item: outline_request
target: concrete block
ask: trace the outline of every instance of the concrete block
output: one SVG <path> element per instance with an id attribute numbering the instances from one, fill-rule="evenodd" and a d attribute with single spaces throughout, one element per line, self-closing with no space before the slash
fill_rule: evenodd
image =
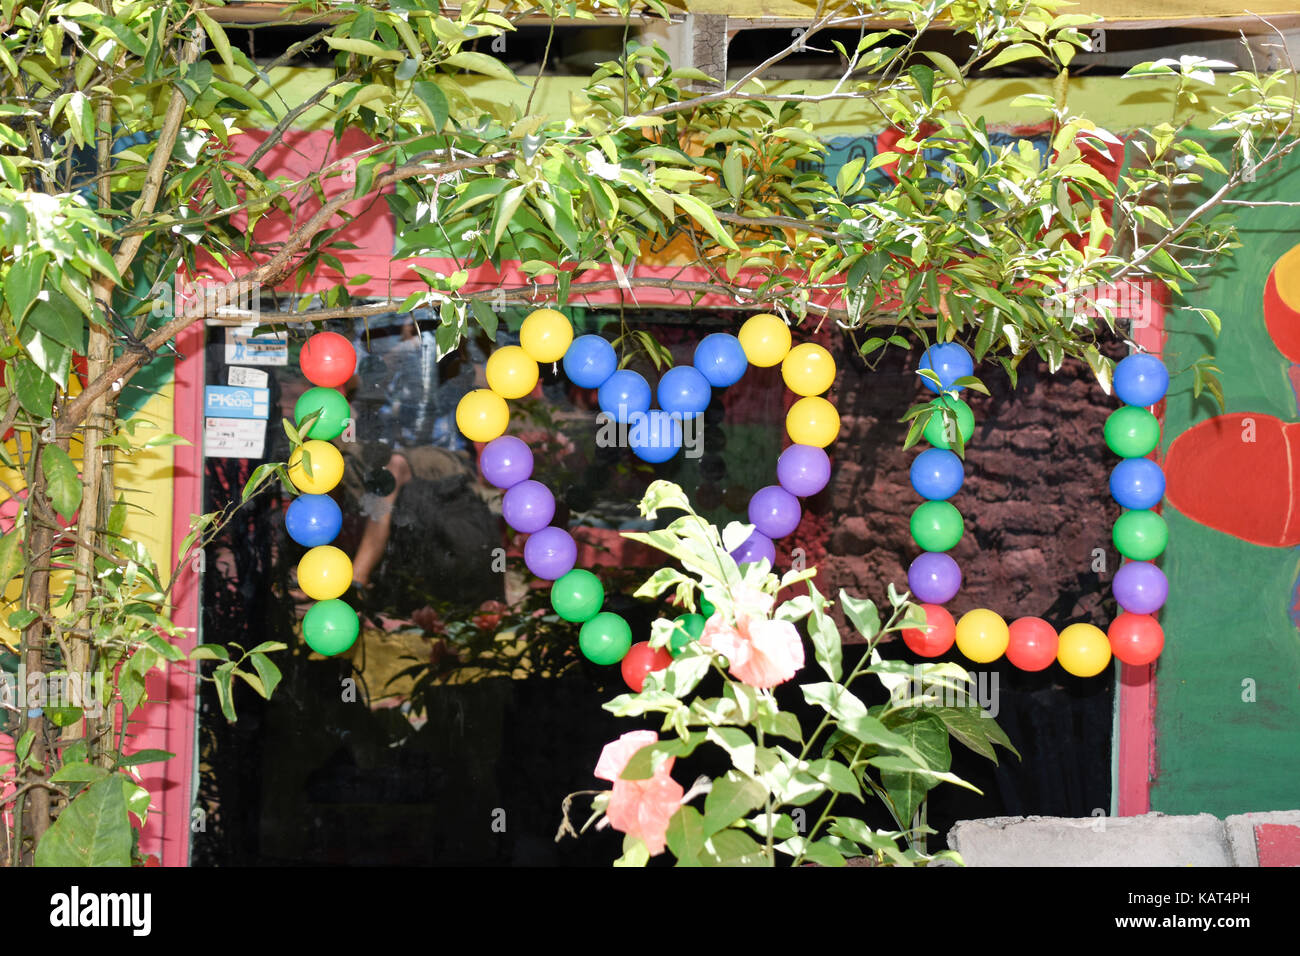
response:
<path id="1" fill-rule="evenodd" d="M 1226 833 L 1234 859 L 1234 866 L 1261 866 L 1259 851 L 1257 827 L 1290 826 L 1300 829 L 1300 810 L 1256 812 L 1229 816 L 1224 820 Z M 1270 861 L 1265 860 L 1263 865 L 1270 865 Z"/>
<path id="2" fill-rule="evenodd" d="M 1221 867 L 1237 865 L 1223 821 L 1207 813 L 1190 816 L 1168 816 L 1158 812 L 1140 816 L 1111 818 L 1002 817 L 958 822 L 948 833 L 949 846 L 961 854 L 968 866 L 1078 866 L 1083 867 L 1172 866 Z"/>

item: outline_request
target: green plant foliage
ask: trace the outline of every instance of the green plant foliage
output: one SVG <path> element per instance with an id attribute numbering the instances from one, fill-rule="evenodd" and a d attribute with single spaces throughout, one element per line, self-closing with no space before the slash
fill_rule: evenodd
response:
<path id="1" fill-rule="evenodd" d="M 884 619 L 874 602 L 840 593 L 838 603 L 867 648 L 850 674 L 842 675 L 842 637 L 828 612 L 830 603 L 809 580 L 816 571 L 792 572 L 779 581 L 765 561 L 738 568 L 723 542 L 743 539 L 753 528 L 736 523 L 720 531 L 695 513 L 681 487 L 661 479 L 651 484 L 640 506 L 643 517 L 653 518 L 663 509 L 685 512 L 660 531 L 623 533 L 661 550 L 686 572 L 661 568 L 635 593 L 652 599 L 671 589 L 681 604 L 706 599 L 717 608 L 716 625 L 755 628 L 754 620 L 804 624 L 818 666 L 829 680 L 810 680 L 807 662 L 798 677 L 804 699 L 825 712 L 817 727 L 807 733 L 792 713 L 782 710 L 770 687 L 750 685 L 713 643 L 693 642 L 663 671 L 649 674 L 640 693 L 621 694 L 605 706 L 617 716 L 662 715 L 661 732 L 670 736 L 635 752 L 622 771 L 620 780 L 661 780 L 668 760 L 688 756 L 701 746 L 717 747 L 730 757 L 731 768 L 717 778 L 697 783 L 691 793 L 705 792 L 702 811 L 686 799 L 669 820 L 663 839 L 679 865 L 773 865 L 778 861 L 843 866 L 846 858 L 866 856 L 879 865 L 925 865 L 954 856 L 926 853 L 924 837 L 930 831 L 917 821 L 928 791 L 943 783 L 976 789 L 951 772 L 950 736 L 996 762 L 992 743 L 1011 748 L 1005 734 L 979 705 L 947 706 L 944 699 L 972 700 L 969 675 L 956 664 L 907 665 L 882 660 L 876 648 L 883 636 L 917 624 L 919 609 L 890 586 L 890 612 Z M 840 796 L 860 798 L 877 796 L 895 821 L 896 830 L 874 830 L 860 820 L 832 813 Z M 890 695 L 889 703 L 869 708 L 851 688 L 864 675 L 873 675 Z M 822 810 L 806 834 L 795 828 L 793 810 L 816 804 Z M 710 672 L 722 677 L 723 696 L 703 698 L 696 689 Z M 661 618 L 653 624 L 651 646 L 667 646 L 673 623 Z M 805 581 L 806 593 L 775 603 L 783 590 Z M 624 855 L 621 866 L 647 862 L 648 851 Z M 597 803 L 597 818 L 609 804 Z"/>

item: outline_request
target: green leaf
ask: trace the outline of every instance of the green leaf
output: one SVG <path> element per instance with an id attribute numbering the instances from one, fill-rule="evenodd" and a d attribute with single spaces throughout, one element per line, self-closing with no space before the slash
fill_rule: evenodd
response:
<path id="1" fill-rule="evenodd" d="M 988 70 L 1004 64 L 1032 57 L 1044 57 L 1043 51 L 1033 44 L 1025 42 L 1010 44 L 980 68 L 984 70 Z"/>
<path id="2" fill-rule="evenodd" d="M 26 562 L 19 527 L 14 527 L 0 539 L 0 594 L 3 594 L 10 581 L 25 570 Z M 37 616 L 35 611 L 15 612 L 15 614 L 28 613 L 34 615 L 27 624 Z M 13 622 L 14 615 L 10 616 L 10 626 L 19 629 Z"/>
<path id="3" fill-rule="evenodd" d="M 160 749 L 146 749 L 122 756 L 117 762 L 117 767 L 128 767 L 169 760 L 176 755 Z"/>
<path id="4" fill-rule="evenodd" d="M 922 50 L 922 54 L 938 67 L 946 76 L 958 83 L 964 85 L 964 78 L 957 64 L 951 58 L 944 54 L 936 51 Z"/>
<path id="5" fill-rule="evenodd" d="M 841 636 L 835 623 L 824 612 L 825 601 L 810 582 L 808 586 L 810 593 L 813 597 L 813 605 L 808 625 L 809 635 L 813 643 L 816 659 L 832 681 L 838 681 L 842 675 L 842 647 Z"/>
<path id="6" fill-rule="evenodd" d="M 405 57 L 401 52 L 388 49 L 375 42 L 351 38 L 328 36 L 324 38 L 327 45 L 334 49 L 351 53 L 369 56 L 376 59 L 400 61 Z"/>
<path id="7" fill-rule="evenodd" d="M 500 79 L 518 82 L 518 78 L 504 63 L 492 56 L 486 54 L 463 50 L 449 56 L 443 61 L 443 65 L 456 67 Z"/>
<path id="8" fill-rule="evenodd" d="M 228 68 L 234 68 L 229 40 L 220 24 L 199 8 L 195 13 L 197 18 L 203 27 L 219 56 Z"/>
<path id="9" fill-rule="evenodd" d="M 502 237 L 519 207 L 525 191 L 525 186 L 519 185 L 510 188 L 503 194 L 494 212 L 492 228 L 492 247 L 496 248 L 500 243 Z"/>
<path id="10" fill-rule="evenodd" d="M 812 777 L 829 788 L 839 793 L 847 794 L 857 797 L 861 797 L 861 791 L 855 774 L 843 763 L 830 759 L 821 759 L 810 763 L 807 773 Z"/>
<path id="11" fill-rule="evenodd" d="M 250 653 L 249 659 L 260 680 L 264 690 L 263 695 L 268 700 L 282 678 L 280 668 L 262 653 Z"/>
<path id="12" fill-rule="evenodd" d="M 844 720 L 866 716 L 868 712 L 864 703 L 839 683 L 822 682 L 801 685 L 801 690 L 806 701 L 819 705 L 829 713 L 840 720 Z"/>
<path id="13" fill-rule="evenodd" d="M 102 779 L 110 774 L 108 770 L 100 766 L 83 762 L 66 763 L 50 777 L 51 782 L 59 783 L 66 782 L 88 782 Z"/>
<path id="14" fill-rule="evenodd" d="M 132 837 L 121 776 L 112 775 L 93 784 L 68 804 L 46 832 L 36 849 L 35 864 L 42 867 L 130 866 Z"/>
<path id="15" fill-rule="evenodd" d="M 962 707 L 933 707 L 927 709 L 942 720 L 951 736 L 970 749 L 997 763 L 998 759 L 993 744 L 1000 745 L 1009 750 L 1019 758 L 1019 754 L 1003 730 L 991 716 L 978 705 Z"/>
<path id="16" fill-rule="evenodd" d="M 427 111 L 430 119 L 435 130 L 441 130 L 448 120 L 450 109 L 446 96 L 437 84 L 430 81 L 417 81 L 412 84 L 412 90 Z"/>
<path id="17" fill-rule="evenodd" d="M 825 840 L 817 840 L 806 845 L 803 849 L 804 859 L 810 862 L 830 867 L 845 867 L 845 860 L 841 853 Z"/>
<path id="18" fill-rule="evenodd" d="M 892 729 L 906 740 L 925 759 L 928 770 L 947 773 L 951 765 L 951 754 L 948 743 L 948 732 L 943 721 L 927 709 L 909 708 L 890 715 L 894 719 Z M 893 801 L 898 814 L 898 821 L 903 827 L 908 825 L 927 792 L 938 782 L 928 774 L 882 770 L 881 782 Z M 886 726 L 890 726 L 891 720 L 886 719 Z"/>
<path id="19" fill-rule="evenodd" d="M 707 838 L 703 816 L 693 807 L 687 805 L 682 807 L 670 818 L 666 833 L 666 844 L 677 859 L 679 866 L 697 866 Z"/>
<path id="20" fill-rule="evenodd" d="M 40 616 L 37 611 L 30 609 L 16 611 L 9 615 L 7 623 L 10 628 L 17 631 L 25 630 L 28 626 Z M 0 581 L 0 592 L 3 592 L 7 582 Z"/>
<path id="21" fill-rule="evenodd" d="M 862 636 L 869 640 L 876 637 L 880 629 L 880 618 L 879 613 L 874 602 L 868 599 L 858 599 L 851 596 L 841 589 L 838 597 L 846 616 Z"/>
<path id="22" fill-rule="evenodd" d="M 227 662 L 216 669 L 213 675 L 222 712 L 228 721 L 232 723 L 236 721 L 236 714 L 233 703 L 233 676 L 235 666 L 233 662 Z"/>
<path id="23" fill-rule="evenodd" d="M 13 382 L 20 403 L 25 410 L 37 419 L 52 418 L 53 401 L 57 382 L 30 360 L 14 360 L 10 366 L 14 374 Z"/>
<path id="24" fill-rule="evenodd" d="M 709 836 L 730 826 L 751 811 L 762 805 L 767 797 L 767 790 L 756 780 L 731 769 L 722 777 L 715 780 L 705 802 L 704 821 L 704 833 Z"/>
<path id="25" fill-rule="evenodd" d="M 677 193 L 672 193 L 672 199 L 694 219 L 703 226 L 712 238 L 720 244 L 734 251 L 740 251 L 732 237 L 726 233 L 712 208 L 695 196 Z"/>
<path id="26" fill-rule="evenodd" d="M 21 326 L 26 312 L 38 301 L 37 296 L 40 291 L 48 262 L 48 256 L 42 253 L 29 258 L 25 257 L 14 262 L 5 278 L 3 293 L 4 299 L 9 308 L 15 326 Z"/>
<path id="27" fill-rule="evenodd" d="M 51 503 L 57 513 L 65 519 L 71 519 L 81 504 L 83 490 L 76 468 L 69 455 L 56 445 L 49 444 L 44 447 L 42 455 L 42 467 L 47 485 L 46 489 Z"/>
<path id="28" fill-rule="evenodd" d="M 487 302 L 477 299 L 470 300 L 470 305 L 476 319 L 491 340 L 495 341 L 499 324 L 499 318 L 496 313 Z"/>
<path id="29" fill-rule="evenodd" d="M 914 64 L 907 69 L 921 94 L 924 102 L 927 106 L 932 105 L 934 78 L 934 70 L 919 64 Z"/>
<path id="30" fill-rule="evenodd" d="M 763 848 L 749 836 L 739 829 L 725 829 L 713 835 L 709 840 L 706 849 L 708 866 L 761 866 L 766 865 Z"/>
<path id="31" fill-rule="evenodd" d="M 62 727 L 71 726 L 83 718 L 83 710 L 79 707 L 51 707 L 46 709 L 46 715 L 55 726 Z"/>
<path id="32" fill-rule="evenodd" d="M 614 867 L 644 867 L 649 859 L 649 852 L 644 842 L 640 839 L 625 835 L 623 846 L 623 855 L 612 863 Z"/>

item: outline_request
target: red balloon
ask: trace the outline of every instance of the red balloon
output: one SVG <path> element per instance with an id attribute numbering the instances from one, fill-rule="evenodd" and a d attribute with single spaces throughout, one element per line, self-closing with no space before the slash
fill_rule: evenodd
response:
<path id="1" fill-rule="evenodd" d="M 636 693 L 640 693 L 647 675 L 653 672 L 665 670 L 672 661 L 672 656 L 666 648 L 652 649 L 648 642 L 640 642 L 633 645 L 621 661 L 621 673 L 626 684 Z"/>
<path id="2" fill-rule="evenodd" d="M 909 649 L 920 656 L 930 658 L 939 656 L 947 652 L 952 646 L 955 640 L 955 623 L 951 614 L 942 606 L 930 604 L 919 605 L 925 611 L 927 628 L 907 628 L 902 631 L 903 640 Z"/>
<path id="3" fill-rule="evenodd" d="M 1164 645 L 1164 634 L 1161 626 L 1152 615 L 1125 613 L 1120 614 L 1108 628 L 1108 636 L 1114 657 L 1127 665 L 1139 666 L 1151 663 L 1160 655 Z"/>
<path id="4" fill-rule="evenodd" d="M 339 388 L 349 380 L 355 371 L 357 357 L 354 347 L 344 336 L 333 332 L 320 332 L 310 337 L 303 346 L 300 355 L 300 366 L 307 379 L 315 385 L 324 387 Z"/>
<path id="5" fill-rule="evenodd" d="M 1036 617 L 1025 617 L 1013 621 L 1009 626 L 1009 643 L 1004 655 L 1012 665 L 1024 671 L 1033 672 L 1044 670 L 1057 659 L 1059 640 L 1057 632 L 1048 622 Z"/>

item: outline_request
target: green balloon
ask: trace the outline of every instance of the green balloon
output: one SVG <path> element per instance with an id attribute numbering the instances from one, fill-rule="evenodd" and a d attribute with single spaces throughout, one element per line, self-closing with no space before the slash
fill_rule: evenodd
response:
<path id="1" fill-rule="evenodd" d="M 1152 452 L 1158 444 L 1160 436 L 1160 427 L 1157 419 L 1148 409 L 1135 406 L 1126 405 L 1111 413 L 1104 426 L 1104 435 L 1106 443 L 1113 452 L 1123 458 L 1144 457 Z"/>
<path id="2" fill-rule="evenodd" d="M 306 417 L 319 410 L 320 414 L 302 437 L 308 439 L 331 440 L 341 435 L 351 414 L 349 404 L 342 394 L 335 389 L 323 387 L 313 387 L 304 392 L 295 404 L 294 411 L 295 424 L 300 424 Z"/>
<path id="3" fill-rule="evenodd" d="M 669 648 L 670 654 L 674 657 L 678 657 L 692 641 L 699 639 L 702 634 L 706 620 L 703 615 L 695 613 L 687 613 L 675 618 L 675 626 L 670 639 Z"/>
<path id="4" fill-rule="evenodd" d="M 611 612 L 600 612 L 581 626 L 579 637 L 579 645 L 583 654 L 592 662 L 601 665 L 610 665 L 620 662 L 629 651 L 632 641 L 631 629 L 627 622 L 620 616 Z"/>
<path id="5" fill-rule="evenodd" d="M 1152 561 L 1164 551 L 1168 541 L 1168 529 L 1165 520 L 1158 514 L 1149 510 L 1131 510 L 1123 513 L 1113 527 L 1113 542 L 1121 554 L 1134 561 Z"/>
<path id="6" fill-rule="evenodd" d="M 716 607 L 708 599 L 701 596 L 700 603 L 701 613 L 706 620 L 711 617 L 716 611 Z"/>
<path id="7" fill-rule="evenodd" d="M 962 516 L 956 507 L 946 500 L 931 500 L 923 503 L 914 510 L 910 524 L 911 534 L 918 545 L 926 552 L 941 552 L 949 550 L 959 542 L 964 532 L 964 522 Z"/>
<path id="8" fill-rule="evenodd" d="M 318 602 L 309 609 L 303 619 L 303 635 L 308 645 L 313 651 L 326 656 L 334 656 L 349 650 L 356 641 L 360 628 L 358 616 L 353 608 L 338 598 Z"/>
<path id="9" fill-rule="evenodd" d="M 966 402 L 944 394 L 936 402 L 954 410 L 956 415 L 958 428 L 964 445 L 969 442 L 974 432 L 974 413 Z M 930 417 L 923 431 L 924 437 L 932 446 L 943 449 L 949 449 L 951 445 L 946 429 L 950 427 L 949 421 L 946 416 L 937 410 Z"/>
<path id="10" fill-rule="evenodd" d="M 599 579 L 592 572 L 582 569 L 575 569 L 568 572 L 555 581 L 551 590 L 551 600 L 552 606 L 560 617 L 568 622 L 579 623 L 585 622 L 596 616 L 604 601 L 604 589 Z"/>

